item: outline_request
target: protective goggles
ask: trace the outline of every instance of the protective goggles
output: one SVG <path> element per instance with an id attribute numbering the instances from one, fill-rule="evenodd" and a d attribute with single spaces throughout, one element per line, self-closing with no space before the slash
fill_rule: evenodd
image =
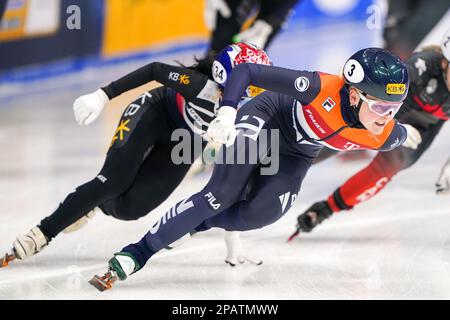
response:
<path id="1" fill-rule="evenodd" d="M 376 100 L 372 100 L 367 98 L 364 93 L 361 93 L 358 89 L 357 91 L 359 96 L 362 100 L 368 104 L 370 110 L 374 113 L 380 116 L 384 116 L 390 114 L 392 115 L 392 117 L 398 112 L 403 103 L 404 102 L 383 102 Z"/>

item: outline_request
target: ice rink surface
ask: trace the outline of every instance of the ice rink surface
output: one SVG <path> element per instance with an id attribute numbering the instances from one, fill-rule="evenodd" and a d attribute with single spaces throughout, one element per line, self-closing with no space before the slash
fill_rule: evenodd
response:
<path id="1" fill-rule="evenodd" d="M 339 213 L 311 234 L 302 235 L 290 244 L 285 241 L 294 228 L 297 215 L 315 201 L 325 198 L 341 183 L 369 161 L 345 162 L 334 158 L 313 167 L 305 180 L 297 203 L 280 221 L 268 227 L 242 234 L 243 244 L 252 255 L 265 261 L 262 266 L 242 265 L 232 268 L 224 263 L 225 251 L 222 230 L 213 230 L 197 235 L 188 243 L 174 250 L 162 252 L 150 260 L 144 269 L 110 291 L 101 294 L 86 283 L 93 275 L 104 272 L 109 258 L 124 246 L 141 238 L 162 213 L 177 201 L 200 189 L 207 182 L 208 174 L 186 179 L 165 203 L 142 220 L 131 222 L 117 221 L 99 214 L 84 228 L 77 233 L 60 235 L 41 253 L 28 261 L 0 270 L 0 299 L 314 299 L 436 299 L 450 299 L 450 197 L 437 197 L 434 192 L 434 184 L 442 165 L 450 155 L 448 139 L 450 129 L 447 124 L 425 155 L 408 171 L 400 173 L 380 195 L 351 212 Z M 77 186 L 91 179 L 101 167 L 104 155 L 125 104 L 121 102 L 109 107 L 98 121 L 88 127 L 80 127 L 74 122 L 71 105 L 76 96 L 90 92 L 148 61 L 133 61 L 126 64 L 73 74 L 42 81 L 3 86 L 0 90 L 0 226 L 1 235 L 0 252 L 6 252 L 17 235 L 26 232 L 54 209 L 60 201 Z M 365 25 L 342 25 L 337 28 L 306 29 L 295 25 L 279 37 L 269 52 L 277 65 L 301 69 L 315 69 L 337 73 L 345 60 L 355 49 L 379 44 L 379 32 L 366 31 Z M 155 57 L 161 61 L 170 61 L 176 58 L 186 62 L 198 51 Z"/>

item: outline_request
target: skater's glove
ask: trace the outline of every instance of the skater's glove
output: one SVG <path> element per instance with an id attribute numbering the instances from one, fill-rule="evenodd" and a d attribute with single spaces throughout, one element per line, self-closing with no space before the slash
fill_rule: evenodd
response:
<path id="1" fill-rule="evenodd" d="M 79 125 L 88 125 L 92 123 L 101 113 L 105 105 L 108 103 L 109 99 L 105 92 L 101 89 L 98 90 L 90 94 L 84 95 L 76 99 L 73 105 L 74 114 L 76 120 Z"/>
<path id="2" fill-rule="evenodd" d="M 219 110 L 216 118 L 211 122 L 207 131 L 204 137 L 206 140 L 217 143 L 224 144 L 228 147 L 232 145 L 236 138 L 237 132 L 235 126 L 235 121 L 237 112 L 235 108 L 230 107 L 226 106 L 222 106 Z"/>
<path id="3" fill-rule="evenodd" d="M 416 150 L 418 146 L 422 141 L 422 138 L 420 133 L 417 129 L 410 125 L 406 124 L 402 124 L 406 129 L 407 133 L 407 137 L 404 143 L 403 142 L 403 146 L 411 149 Z"/>
<path id="4" fill-rule="evenodd" d="M 217 17 L 219 13 L 223 18 L 230 18 L 232 13 L 225 0 L 207 0 L 204 15 L 205 24 L 210 31 L 212 31 L 216 29 Z"/>
<path id="5" fill-rule="evenodd" d="M 291 241 L 301 233 L 307 233 L 312 231 L 317 225 L 321 223 L 332 216 L 333 212 L 329 205 L 327 201 L 322 201 L 314 204 L 309 208 L 305 212 L 298 216 L 297 221 L 296 231 L 288 238 L 288 242 Z"/>
<path id="6" fill-rule="evenodd" d="M 264 48 L 267 42 L 269 37 L 273 31 L 273 27 L 267 22 L 263 20 L 256 20 L 252 26 L 246 30 L 236 35 L 233 39 L 234 42 L 244 42 L 251 43 L 261 48 Z"/>
<path id="7" fill-rule="evenodd" d="M 439 177 L 438 180 L 435 185 L 436 187 L 436 193 L 439 195 L 446 195 L 450 194 L 450 159 L 449 159 L 442 169 Z"/>

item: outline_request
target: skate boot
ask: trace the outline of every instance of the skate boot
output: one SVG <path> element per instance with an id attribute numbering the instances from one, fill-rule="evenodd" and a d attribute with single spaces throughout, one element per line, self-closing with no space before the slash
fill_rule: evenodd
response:
<path id="1" fill-rule="evenodd" d="M 97 210 L 101 210 L 97 207 L 96 207 L 84 216 L 63 230 L 63 233 L 69 234 L 67 233 L 72 233 L 79 230 L 85 226 L 89 221 L 89 220 L 93 218 L 97 212 Z"/>
<path id="2" fill-rule="evenodd" d="M 139 263 L 135 259 L 132 254 L 124 252 L 118 252 L 120 253 L 115 253 L 113 258 L 109 260 L 108 265 L 109 265 L 107 273 L 103 276 L 96 275 L 88 282 L 93 286 L 102 292 L 111 289 L 113 284 L 118 280 L 122 281 L 126 280 L 128 276 L 134 273 L 140 269 Z"/>
<path id="3" fill-rule="evenodd" d="M 34 255 L 43 250 L 48 244 L 48 240 L 39 228 L 40 227 L 34 227 L 25 235 L 17 237 L 13 244 L 13 248 L 11 253 L 7 253 L 0 261 L 1 267 L 6 267 L 12 261 L 16 259 L 20 260 L 24 260 Z"/>
<path id="4" fill-rule="evenodd" d="M 261 265 L 263 262 L 260 260 L 249 257 L 245 252 L 242 245 L 240 238 L 240 232 L 236 231 L 226 231 L 224 238 L 227 249 L 227 255 L 225 261 L 225 263 L 229 264 L 230 266 L 235 267 L 239 263 L 243 263 L 247 262 L 251 264 L 257 265 Z"/>
<path id="5" fill-rule="evenodd" d="M 314 204 L 309 208 L 302 214 L 298 216 L 297 220 L 298 222 L 297 226 L 297 230 L 289 237 L 288 241 L 290 241 L 294 238 L 299 235 L 300 232 L 304 232 L 306 233 L 310 232 L 319 224 L 330 217 L 333 213 L 327 201 L 321 201 L 323 202 L 318 202 Z"/>

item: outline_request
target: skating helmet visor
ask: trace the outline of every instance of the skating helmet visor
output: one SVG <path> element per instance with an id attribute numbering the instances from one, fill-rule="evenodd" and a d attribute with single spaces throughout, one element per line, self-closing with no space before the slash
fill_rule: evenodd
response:
<path id="1" fill-rule="evenodd" d="M 404 102 L 390 102 L 377 100 L 373 100 L 366 97 L 366 94 L 361 92 L 358 90 L 356 90 L 360 99 L 367 103 L 370 110 L 371 111 L 376 114 L 380 116 L 391 115 L 393 118 L 395 115 L 399 110 L 403 103 Z"/>

